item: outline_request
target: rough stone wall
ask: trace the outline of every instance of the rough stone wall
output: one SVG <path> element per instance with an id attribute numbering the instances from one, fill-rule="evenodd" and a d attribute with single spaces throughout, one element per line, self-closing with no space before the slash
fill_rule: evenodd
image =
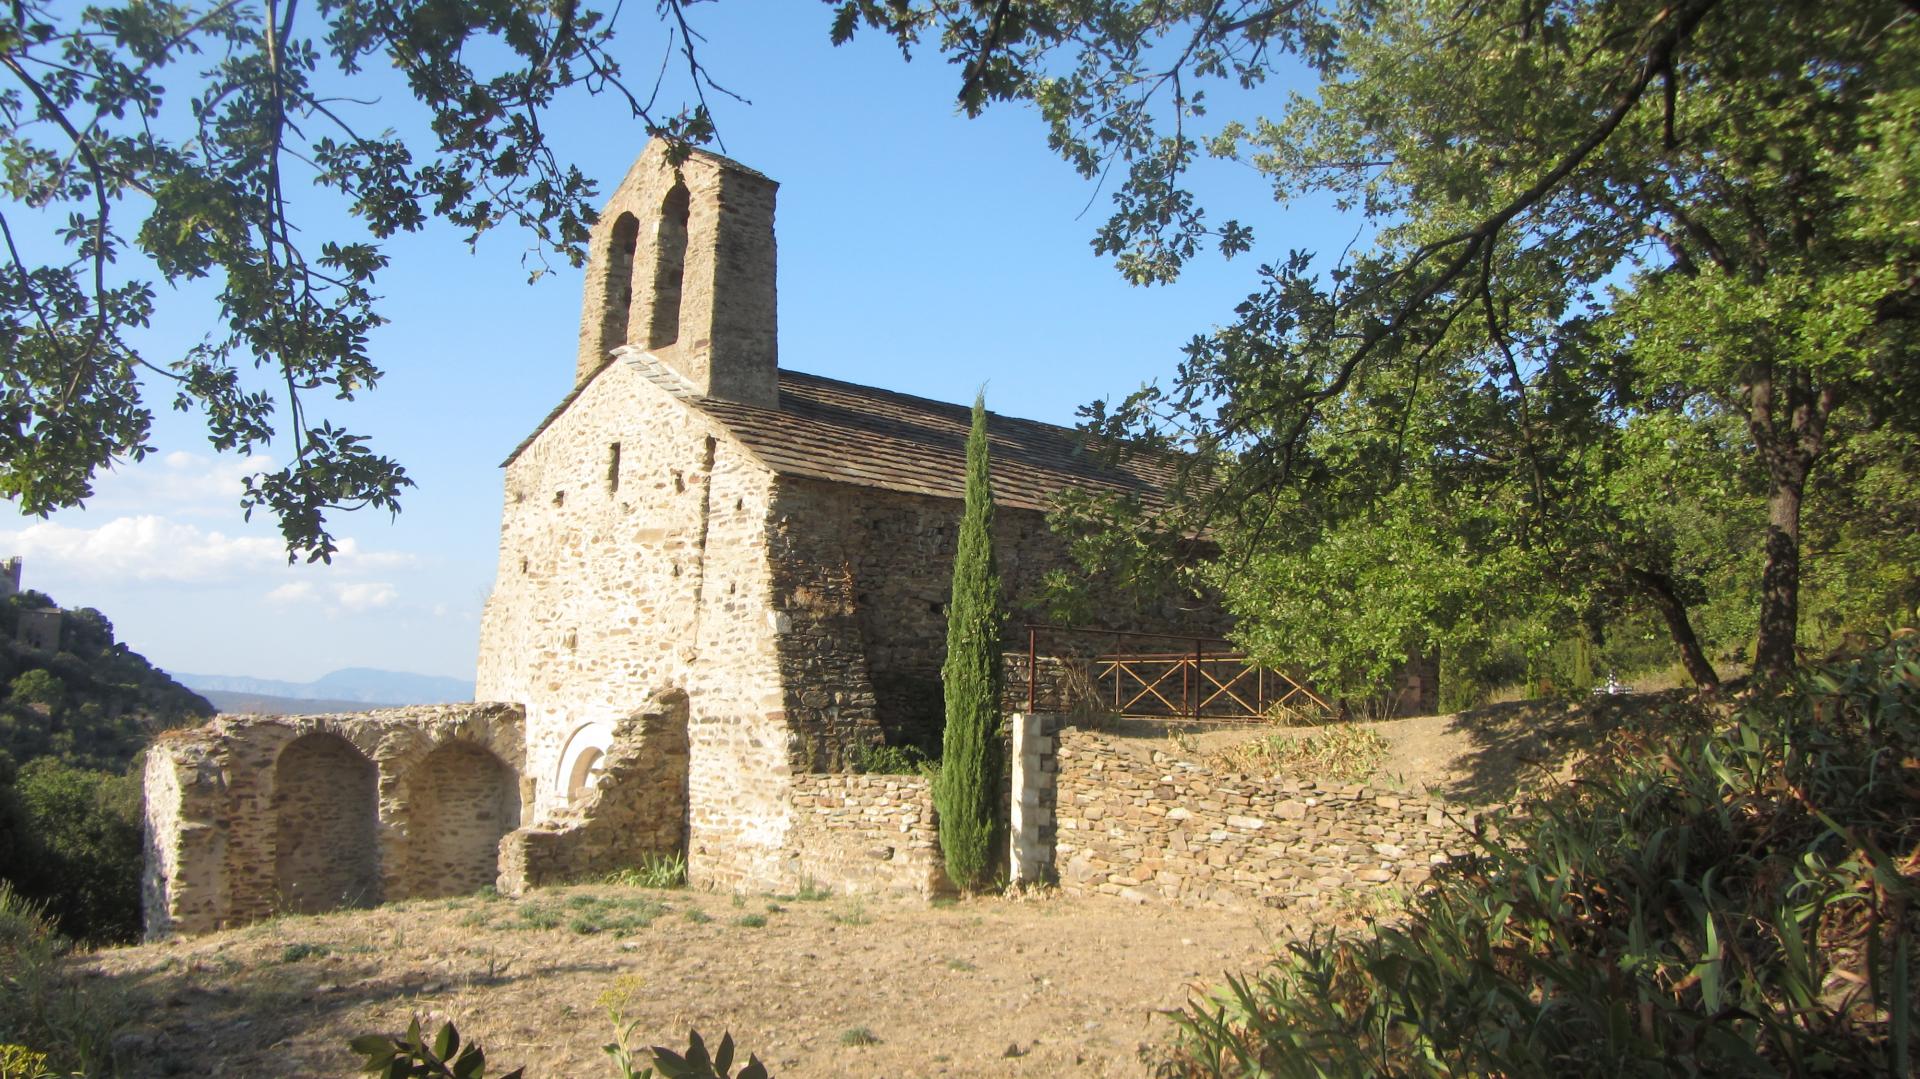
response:
<path id="1" fill-rule="evenodd" d="M 773 220 L 777 184 L 761 174 L 711 154 L 696 152 L 677 168 L 667 161 L 665 143 L 651 142 L 610 196 L 591 235 L 575 384 L 584 384 L 607 362 L 610 351 L 625 344 L 646 348 L 686 378 L 696 393 L 772 407 L 777 403 L 777 302 Z M 662 211 L 677 186 L 685 191 L 685 232 Z M 615 235 L 637 239 L 630 257 Z M 679 269 L 678 281 L 661 279 L 669 266 Z M 661 323 L 677 324 L 677 330 L 662 334 Z"/>
<path id="2" fill-rule="evenodd" d="M 1070 894 L 1112 894 L 1134 899 L 1194 900 L 1228 904 L 1314 905 L 1343 890 L 1423 883 L 1434 865 L 1472 849 L 1473 814 L 1422 795 L 1360 784 L 1338 785 L 1220 773 L 1160 751 L 1072 728 L 1062 732 L 1058 748 L 1056 868 L 1062 890 Z"/>
<path id="3" fill-rule="evenodd" d="M 145 775 L 145 914 L 148 936 L 207 931 L 251 922 L 280 912 L 411 898 L 419 878 L 411 867 L 413 796 L 436 750 L 451 744 L 491 755 L 510 777 L 520 774 L 524 746 L 523 711 L 513 704 L 467 704 L 413 707 L 363 713 L 283 717 L 223 716 L 199 728 L 164 733 L 148 751 Z M 365 768 L 372 767 L 375 799 L 366 802 Z M 520 813 L 531 790 L 517 783 Z"/>
<path id="4" fill-rule="evenodd" d="M 938 845 L 929 777 L 867 774 L 805 774 L 794 776 L 791 799 L 796 817 L 791 837 L 789 877 L 797 882 L 810 882 L 846 894 L 892 894 L 927 898 L 952 892 Z"/>
<path id="5" fill-rule="evenodd" d="M 565 882 L 636 865 L 647 856 L 685 855 L 687 845 L 689 758 L 689 706 L 685 693 L 660 693 L 645 709 L 616 723 L 599 784 L 554 818 L 511 834 L 502 849 L 501 889 L 516 895 L 528 887 Z"/>
<path id="6" fill-rule="evenodd" d="M 786 709 L 806 752 L 794 762 L 799 771 L 837 768 L 848 752 L 883 733 L 888 743 L 937 748 L 943 721 L 939 673 L 945 650 L 946 613 L 962 503 L 955 500 L 781 476 L 773 504 L 771 555 L 775 568 L 775 603 L 788 628 L 781 636 L 781 665 L 790 690 Z M 1036 602 L 1046 573 L 1071 566 L 1065 544 L 1048 529 L 1043 513 L 999 506 L 994 517 L 997 554 L 1014 637 L 1023 622 L 1042 619 Z M 1150 626 L 1155 631 L 1218 634 L 1227 623 L 1220 611 L 1171 594 L 1145 613 L 1114 614 L 1107 628 Z"/>

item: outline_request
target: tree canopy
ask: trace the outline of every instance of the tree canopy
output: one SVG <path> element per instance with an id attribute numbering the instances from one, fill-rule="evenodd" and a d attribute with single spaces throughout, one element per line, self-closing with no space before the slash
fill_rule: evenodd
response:
<path id="1" fill-rule="evenodd" d="M 648 133 L 692 143 L 712 134 L 705 93 L 720 91 L 701 68 L 683 0 L 660 0 L 693 104 L 667 107 L 625 85 L 608 14 L 570 0 L 320 0 L 119 0 L 94 5 L 20 0 L 0 7 L 0 344 L 7 356 L 0 396 L 0 492 L 33 515 L 84 502 L 99 469 L 148 454 L 154 386 L 169 388 L 173 408 L 200 414 L 215 449 L 251 455 L 275 446 L 288 463 L 248 477 L 241 507 L 277 518 L 292 556 L 327 559 L 335 549 L 326 515 L 346 506 L 396 509 L 411 480 L 403 467 L 326 414 L 329 401 L 352 401 L 382 377 L 367 347 L 368 333 L 383 323 L 373 286 L 387 261 L 378 242 L 443 217 L 474 236 L 505 222 L 528 230 L 538 251 L 579 263 L 593 215 L 594 184 L 552 150 L 540 117 L 567 93 L 618 94 Z M 150 355 L 138 340 L 155 307 L 155 285 L 204 278 L 219 288 L 206 339 L 179 355 Z M 333 192 L 365 226 L 364 236 L 311 241 L 287 195 L 307 184 Z M 355 96 L 351 79 L 389 68 L 399 73 L 429 139 L 402 137 L 394 104 Z"/>
<path id="2" fill-rule="evenodd" d="M 1037 107 L 1052 146 L 1087 177 L 1117 176 L 1113 213 L 1093 241 L 1134 282 L 1167 282 L 1208 244 L 1231 256 L 1257 248 L 1246 226 L 1212 218 L 1187 181 L 1208 157 L 1238 161 L 1264 173 L 1281 203 L 1323 192 L 1367 222 L 1366 240 L 1333 262 L 1300 251 L 1265 256 L 1255 289 L 1222 326 L 1194 338 L 1171 382 L 1089 411 L 1095 431 L 1195 450 L 1170 536 L 1210 530 L 1226 557 L 1207 571 L 1241 613 L 1249 643 L 1335 676 L 1356 676 L 1424 648 L 1453 646 L 1519 620 L 1551 634 L 1599 624 L 1628 606 L 1657 612 L 1696 681 L 1718 680 L 1694 623 L 1706 607 L 1748 607 L 1755 669 L 1776 677 L 1794 663 L 1803 579 L 1805 505 L 1820 503 L 1825 558 L 1891 551 L 1860 519 L 1869 502 L 1911 518 L 1910 484 L 1884 485 L 1914 447 L 1920 314 L 1920 5 L 1884 0 L 1489 0 L 923 2 L 901 4 L 842 4 L 843 31 L 877 26 L 910 49 L 931 43 L 961 67 L 960 103 L 973 111 L 1006 99 Z M 1912 572 L 1844 588 L 1851 617 L 1912 615 Z M 1228 86 L 1259 115 L 1211 116 L 1207 92 Z M 1303 71 L 1313 93 L 1255 93 Z"/>

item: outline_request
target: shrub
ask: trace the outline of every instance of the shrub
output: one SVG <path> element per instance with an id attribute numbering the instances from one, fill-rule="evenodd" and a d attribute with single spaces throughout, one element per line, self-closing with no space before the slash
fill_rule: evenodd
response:
<path id="1" fill-rule="evenodd" d="M 881 745 L 860 747 L 855 750 L 851 763 L 854 773 L 889 775 L 913 775 L 938 776 L 940 769 L 940 760 L 930 757 L 918 747 L 909 745 L 899 746 Z"/>
<path id="2" fill-rule="evenodd" d="M 1875 653 L 1806 676 L 1779 696 L 1751 701 L 1728 718 L 1670 711 L 1657 730 L 1624 733 L 1582 767 L 1581 781 L 1540 798 L 1527 821 L 1507 821 L 1512 844 L 1484 842 L 1480 854 L 1416 899 L 1403 925 L 1300 943 L 1266 972 L 1234 979 L 1180 1016 L 1182 1035 L 1168 1070 L 1189 1075 L 1397 1075 L 1913 1074 L 1916 954 L 1912 904 L 1920 883 L 1920 645 L 1910 635 Z"/>
<path id="3" fill-rule="evenodd" d="M 94 979 L 83 987 L 60 970 L 60 960 L 69 947 L 42 906 L 18 894 L 8 882 L 0 879 L 0 1044 L 19 1064 L 21 1075 L 36 1075 L 27 1065 L 36 1059 L 48 1074 L 109 1074 L 113 1064 L 111 1048 L 113 1037 L 133 1016 L 124 994 L 108 980 Z"/>

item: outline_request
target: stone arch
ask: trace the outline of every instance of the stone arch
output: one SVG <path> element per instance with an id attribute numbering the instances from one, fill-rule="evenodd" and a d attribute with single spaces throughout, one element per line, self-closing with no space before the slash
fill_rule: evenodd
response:
<path id="1" fill-rule="evenodd" d="M 350 742 L 336 733 L 316 732 L 299 736 L 281 750 L 275 764 L 272 802 L 276 829 L 274 876 L 277 908 L 296 913 L 312 913 L 344 907 L 367 907 L 379 902 L 379 859 L 376 839 L 379 802 L 377 767 Z"/>
<path id="2" fill-rule="evenodd" d="M 420 758 L 409 773 L 405 814 L 407 897 L 428 898 L 468 894 L 494 883 L 499 871 L 499 839 L 519 826 L 521 805 L 515 770 L 482 744 L 453 738 Z"/>
<path id="3" fill-rule="evenodd" d="M 573 732 L 562 751 L 554 779 L 557 790 L 565 806 L 577 806 L 604 779 L 614 736 L 614 724 L 602 721 L 584 724 Z"/>
<path id="4" fill-rule="evenodd" d="M 690 195 L 684 183 L 676 183 L 664 197 L 656 227 L 653 290 L 649 312 L 647 343 L 649 349 L 665 348 L 678 342 L 690 211 Z"/>
<path id="5" fill-rule="evenodd" d="M 627 343 L 632 305 L 635 261 L 639 232 L 639 220 L 631 213 L 622 213 L 615 221 L 609 234 L 606 270 L 602 300 L 602 321 L 598 356 L 604 360 L 608 352 Z"/>

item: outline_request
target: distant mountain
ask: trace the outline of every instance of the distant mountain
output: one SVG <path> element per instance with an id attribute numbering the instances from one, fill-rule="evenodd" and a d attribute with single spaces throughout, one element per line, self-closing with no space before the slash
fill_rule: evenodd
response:
<path id="1" fill-rule="evenodd" d="M 209 690 L 200 690 L 201 694 L 221 713 L 231 715 L 258 715 L 267 716 L 363 712 L 371 706 L 368 702 L 335 699 L 293 698 L 262 694 Z"/>
<path id="2" fill-rule="evenodd" d="M 285 699 L 305 706 L 347 703 L 360 706 L 388 706 L 461 702 L 472 700 L 475 687 L 473 681 L 367 668 L 339 669 L 309 683 L 235 676 L 175 673 L 173 678 L 198 691 Z"/>

